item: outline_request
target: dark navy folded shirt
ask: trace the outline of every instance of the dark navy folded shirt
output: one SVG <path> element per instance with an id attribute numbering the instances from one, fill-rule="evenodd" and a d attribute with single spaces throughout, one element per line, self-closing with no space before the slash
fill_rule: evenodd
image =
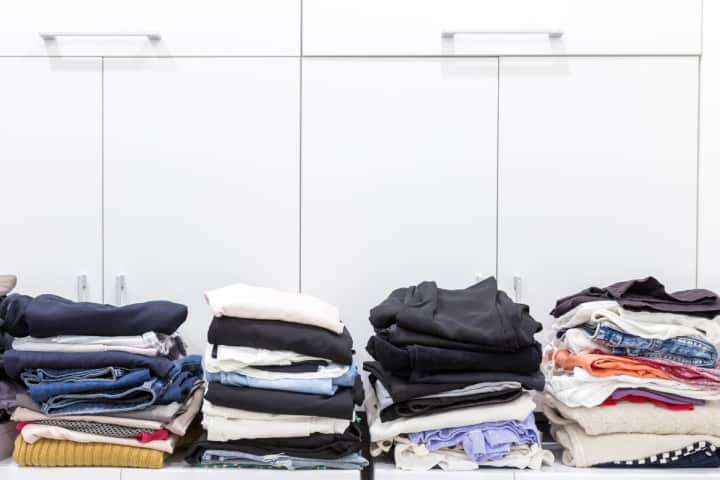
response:
<path id="1" fill-rule="evenodd" d="M 167 301 L 152 301 L 118 307 L 109 305 L 85 302 L 75 302 L 58 296 L 46 294 L 35 297 L 17 294 L 12 294 L 3 299 L 0 305 L 0 317 L 3 321 L 3 328 L 14 337 L 32 336 L 37 337 L 49 337 L 61 335 L 128 336 L 139 335 L 151 331 L 167 334 L 173 334 L 187 318 L 187 306 Z"/>

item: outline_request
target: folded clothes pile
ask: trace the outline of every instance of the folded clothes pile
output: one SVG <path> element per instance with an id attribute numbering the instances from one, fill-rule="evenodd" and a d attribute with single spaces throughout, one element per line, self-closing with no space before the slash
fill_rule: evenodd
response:
<path id="1" fill-rule="evenodd" d="M 199 411 L 202 403 L 202 359 L 196 355 L 186 356 L 185 347 L 176 331 L 187 317 L 186 306 L 164 301 L 155 301 L 119 307 L 92 303 L 78 303 L 52 295 L 29 296 L 13 294 L 3 299 L 0 305 L 0 316 L 7 331 L 15 337 L 11 350 L 4 354 L 4 367 L 10 377 L 23 383 L 27 390 L 16 397 L 17 407 L 11 416 L 20 432 L 15 442 L 14 459 L 17 464 L 31 466 L 117 466 L 159 468 L 167 455 L 171 454 Z"/>
<path id="2" fill-rule="evenodd" d="M 580 467 L 720 467 L 720 373 L 717 347 L 720 343 L 720 325 L 716 318 L 720 311 L 720 300 L 715 293 L 699 289 L 670 293 L 653 277 L 643 279 L 620 282 L 603 289 L 594 287 L 559 300 L 551 313 L 555 318 L 552 333 L 553 342 L 547 353 L 544 368 L 548 380 L 544 408 L 552 426 L 552 433 L 563 448 L 562 463 Z"/>
<path id="3" fill-rule="evenodd" d="M 482 466 L 505 466 L 521 468 L 539 468 L 543 462 L 552 463 L 552 454 L 542 450 L 533 414 L 535 405 L 528 390 L 543 391 L 544 379 L 539 370 L 542 355 L 540 346 L 533 338 L 542 326 L 529 315 L 528 306 L 515 303 L 499 290 L 494 278 L 489 278 L 464 290 L 442 290 L 433 281 L 393 291 L 387 299 L 370 311 L 370 320 L 377 334 L 368 341 L 367 350 L 376 361 L 364 363 L 372 386 L 367 404 L 373 456 L 394 449 L 394 460 L 398 468 L 410 470 L 427 470 L 437 466 L 447 470 L 472 470 Z"/>
<path id="4" fill-rule="evenodd" d="M 4 352 L 11 349 L 13 338 L 4 327 L 4 323 L 0 318 L 0 459 L 6 458 L 10 456 L 12 452 L 15 435 L 14 434 L 14 424 L 9 421 L 11 415 L 16 406 L 16 394 L 21 391 L 21 387 L 7 375 L 3 367 L 4 363 L 3 358 Z M 15 275 L 3 275 L 0 275 L 0 302 L 16 287 L 17 279 Z"/>
<path id="5" fill-rule="evenodd" d="M 195 445 L 186 461 L 195 466 L 300 469 L 317 468 L 360 470 L 369 464 L 361 455 L 361 438 L 355 419 L 355 406 L 363 403 L 362 384 L 352 357 L 352 338 L 340 320 L 337 308 L 310 296 L 236 284 L 204 294 L 215 316 L 208 331 L 208 344 L 204 360 L 208 385 L 202 410 L 206 437 Z"/>

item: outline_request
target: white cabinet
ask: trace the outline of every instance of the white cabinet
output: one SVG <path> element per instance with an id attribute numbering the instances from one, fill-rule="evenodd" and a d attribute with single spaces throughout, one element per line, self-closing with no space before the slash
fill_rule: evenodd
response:
<path id="1" fill-rule="evenodd" d="M 121 0 L 23 0 L 0 2 L 0 55 L 16 55 L 177 56 L 300 55 L 300 0 Z"/>
<path id="2" fill-rule="evenodd" d="M 701 72 L 701 112 L 699 186 L 699 230 L 698 287 L 720 291 L 720 187 L 720 120 L 720 31 L 717 27 L 720 22 L 720 1 L 712 0 L 705 3 L 703 15 L 704 23 L 704 49 Z"/>
<path id="3" fill-rule="evenodd" d="M 549 312 L 556 299 L 592 285 L 601 286 L 617 281 L 654 274 L 671 289 L 692 288 L 695 282 L 698 58 L 616 58 L 505 58 L 500 60 L 498 272 L 501 287 L 512 292 L 514 274 L 521 278 L 520 301 L 529 304 L 536 319 L 549 325 Z"/>
<path id="4" fill-rule="evenodd" d="M 297 291 L 299 275 L 299 59 L 202 59 L 126 59 L 105 59 L 104 89 L 105 177 L 105 301 L 127 303 L 153 299 L 168 299 L 190 305 L 189 319 L 182 330 L 193 352 L 202 351 L 211 314 L 201 293 L 235 281 Z M 126 291 L 117 291 L 116 275 L 125 275 Z"/>
<path id="5" fill-rule="evenodd" d="M 365 358 L 364 347 L 371 330 L 367 311 L 385 298 L 395 288 L 433 279 L 446 288 L 464 288 L 475 281 L 475 274 L 492 275 L 495 269 L 496 227 L 496 181 L 497 59 L 308 59 L 303 64 L 302 225 L 302 292 L 322 297 L 339 306 L 342 318 L 354 337 L 357 351 Z"/>
<path id="6" fill-rule="evenodd" d="M 700 54 L 702 0 L 390 0 L 303 0 L 303 54 L 311 55 L 617 55 Z"/>
<path id="7" fill-rule="evenodd" d="M 101 270 L 101 66 L 100 59 L 0 58 L 0 194 L 2 198 L 2 227 L 0 235 L 0 273 L 15 273 L 19 279 L 16 291 L 28 294 L 52 293 L 78 300 L 78 275 L 86 275 L 88 289 L 82 293 L 81 298 L 98 301 L 102 299 Z"/>

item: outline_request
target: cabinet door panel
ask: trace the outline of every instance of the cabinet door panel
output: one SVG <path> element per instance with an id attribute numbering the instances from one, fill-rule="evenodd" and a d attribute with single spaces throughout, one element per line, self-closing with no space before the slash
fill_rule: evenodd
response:
<path id="1" fill-rule="evenodd" d="M 2 230 L 0 237 L 0 273 L 13 273 L 19 277 L 16 291 L 28 294 L 53 293 L 75 300 L 82 299 L 98 301 L 102 299 L 101 272 L 101 59 L 83 58 L 50 59 L 46 58 L 0 58 L 0 191 L 3 199 Z M 77 275 L 87 275 L 87 291 L 78 292 Z"/>
<path id="2" fill-rule="evenodd" d="M 720 32 L 716 27 L 720 21 L 720 2 L 705 2 L 703 13 L 703 36 L 704 53 L 702 58 L 701 109 L 699 197 L 699 227 L 698 286 L 720 291 L 720 218 L 718 214 L 720 210 L 720 136 L 720 87 Z"/>
<path id="3" fill-rule="evenodd" d="M 502 59 L 500 65 L 499 205 L 499 277 L 504 288 L 512 291 L 514 275 L 521 277 L 521 301 L 529 304 L 535 317 L 549 326 L 549 312 L 556 299 L 591 285 L 602 286 L 620 280 L 655 275 L 671 289 L 694 287 L 696 242 L 697 80 L 697 58 L 620 58 L 526 59 Z"/>
<path id="4" fill-rule="evenodd" d="M 105 247 L 106 299 L 116 302 L 115 275 L 126 275 L 127 290 L 120 293 L 122 304 L 151 299 L 169 299 L 190 305 L 189 320 L 182 330 L 193 351 L 202 351 L 211 314 L 203 299 L 203 291 L 239 281 L 297 292 L 299 275 L 299 59 L 187 59 L 107 59 L 105 77 Z"/>
<path id="5" fill-rule="evenodd" d="M 475 275 L 494 275 L 496 247 L 496 153 L 497 59 L 313 59 L 304 61 L 303 76 L 302 239 L 302 291 L 322 297 L 338 306 L 361 354 L 371 332 L 367 311 L 385 298 L 393 289 L 431 279 L 448 288 L 464 288 L 475 281 Z"/>

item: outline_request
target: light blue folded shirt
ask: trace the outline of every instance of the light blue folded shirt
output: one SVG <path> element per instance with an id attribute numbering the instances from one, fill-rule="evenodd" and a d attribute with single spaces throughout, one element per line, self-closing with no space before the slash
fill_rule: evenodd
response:
<path id="1" fill-rule="evenodd" d="M 206 372 L 206 378 L 208 382 L 213 382 L 231 386 L 239 386 L 264 389 L 278 390 L 323 395 L 334 395 L 339 387 L 350 387 L 354 386 L 357 373 L 357 366 L 353 360 L 353 363 L 345 374 L 338 377 L 330 378 L 302 379 L 294 379 L 290 377 L 274 379 L 263 379 L 235 373 L 225 372 Z"/>

